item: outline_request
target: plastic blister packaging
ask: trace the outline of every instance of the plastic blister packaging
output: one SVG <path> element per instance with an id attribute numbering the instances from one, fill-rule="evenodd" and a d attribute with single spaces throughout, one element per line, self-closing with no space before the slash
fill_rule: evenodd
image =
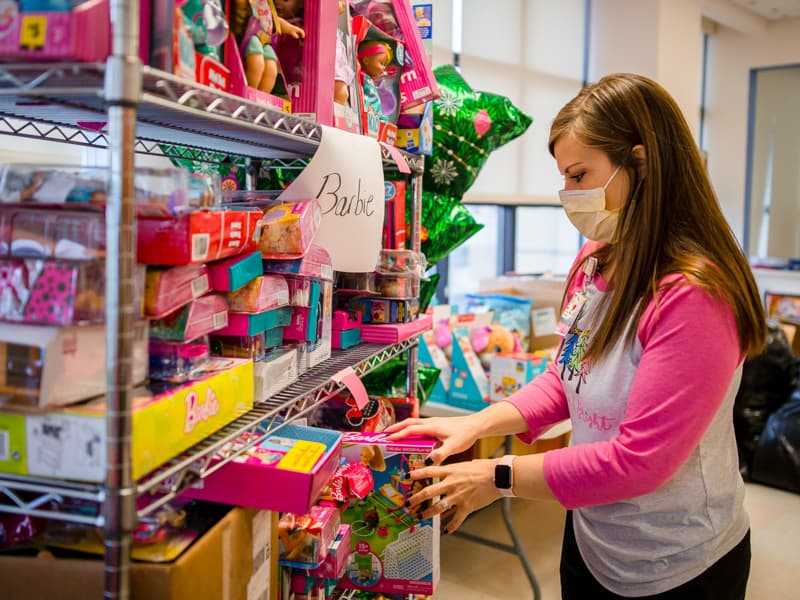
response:
<path id="1" fill-rule="evenodd" d="M 27 323 L 36 323 L 52 325 L 64 325 L 90 323 L 103 323 L 105 319 L 105 266 L 103 261 L 58 261 L 50 259 L 13 259 L 0 259 L 0 320 Z"/>
<path id="2" fill-rule="evenodd" d="M 156 339 L 172 341 L 189 341 L 225 327 L 228 323 L 228 310 L 224 297 L 214 294 L 209 294 L 195 300 L 162 318 L 151 321 L 150 337 Z"/>
<path id="3" fill-rule="evenodd" d="M 173 342 L 161 340 L 149 340 L 149 375 L 151 379 L 174 382 L 181 382 L 190 380 L 207 365 L 210 354 L 208 336 L 202 336 L 190 342 Z"/>
<path id="4" fill-rule="evenodd" d="M 265 339 L 265 333 L 263 332 L 252 336 L 223 336 L 211 335 L 210 340 L 211 354 L 215 356 L 221 356 L 239 358 L 249 358 L 255 361 L 261 360 L 264 358 L 266 350 Z"/>
<path id="5" fill-rule="evenodd" d="M 301 257 L 307 252 L 320 226 L 322 215 L 321 207 L 315 199 L 305 201 L 288 201 L 276 203 L 265 208 L 262 220 L 263 226 L 259 243 L 259 248 L 265 258 Z"/>
<path id="6" fill-rule="evenodd" d="M 350 293 L 362 295 L 378 295 L 380 292 L 376 280 L 375 273 L 371 272 L 363 273 L 350 273 L 337 271 L 335 274 L 335 289 L 337 293 Z"/>
<path id="7" fill-rule="evenodd" d="M 279 275 L 264 275 L 258 277 L 237 290 L 226 294 L 230 312 L 258 313 L 289 305 L 289 288 L 285 278 Z"/>
<path id="8" fill-rule="evenodd" d="M 65 210 L 60 208 L 44 209 L 45 208 L 32 209 L 8 206 L 0 206 L 0 255 L 27 258 L 51 258 L 81 260 L 99 259 L 105 257 L 105 229 L 103 213 L 98 211 Z"/>

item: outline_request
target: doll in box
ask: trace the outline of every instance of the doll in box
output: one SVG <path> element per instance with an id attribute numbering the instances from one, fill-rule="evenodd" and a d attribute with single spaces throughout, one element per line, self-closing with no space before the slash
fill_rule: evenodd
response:
<path id="1" fill-rule="evenodd" d="M 239 44 L 239 50 L 242 55 L 248 86 L 270 94 L 275 86 L 279 71 L 277 56 L 271 44 L 273 34 L 290 36 L 296 39 L 305 37 L 305 30 L 290 23 L 285 19 L 277 15 L 272 0 L 231 0 L 230 28 Z"/>
<path id="2" fill-rule="evenodd" d="M 382 121 L 387 121 L 386 117 L 383 113 L 380 96 L 375 82 L 384 74 L 388 65 L 391 61 L 392 55 L 390 46 L 385 42 L 374 40 L 367 40 L 360 43 L 358 47 L 357 56 L 361 68 L 362 86 L 364 101 L 364 107 L 367 112 L 374 111 Z"/>
<path id="3" fill-rule="evenodd" d="M 336 53 L 334 72 L 334 102 L 347 106 L 349 105 L 349 87 L 352 83 L 354 78 L 354 71 L 347 56 L 347 49 L 344 38 L 346 34 L 337 28 Z M 340 16 L 347 11 L 346 0 L 337 0 L 338 4 L 338 13 Z"/>

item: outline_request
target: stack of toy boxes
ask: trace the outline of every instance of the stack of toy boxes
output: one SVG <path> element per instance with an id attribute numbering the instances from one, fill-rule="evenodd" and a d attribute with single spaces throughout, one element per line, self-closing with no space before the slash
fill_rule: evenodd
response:
<path id="1" fill-rule="evenodd" d="M 0 471 L 102 482 L 105 468 L 105 393 L 106 383 L 104 301 L 105 208 L 108 173 L 105 169 L 42 168 L 16 165 L 3 168 L 0 215 L 0 252 L 8 257 L 3 269 L 2 318 L 18 323 L 1 327 L 6 357 L 0 390 L 0 427 L 13 451 L 0 458 Z M 252 363 L 248 360 L 210 360 L 206 334 L 227 324 L 226 298 L 209 292 L 207 261 L 252 250 L 260 214 L 251 210 L 219 211 L 191 193 L 186 174 L 174 169 L 136 171 L 134 180 L 137 216 L 137 258 L 152 265 L 146 274 L 143 266 L 135 288 L 142 300 L 135 300 L 150 321 L 149 350 L 147 320 L 134 326 L 132 377 L 135 385 L 146 381 L 148 358 L 152 368 L 150 384 L 133 390 L 132 476 L 139 478 L 250 409 L 253 403 Z"/>

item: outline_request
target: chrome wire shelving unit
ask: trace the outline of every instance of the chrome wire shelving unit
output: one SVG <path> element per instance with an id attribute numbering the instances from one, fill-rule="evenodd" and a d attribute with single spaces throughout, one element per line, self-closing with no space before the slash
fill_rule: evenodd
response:
<path id="1" fill-rule="evenodd" d="M 111 181 L 106 212 L 106 326 L 107 360 L 106 475 L 103 485 L 0 474 L 0 512 L 24 514 L 102 527 L 105 547 L 104 598 L 125 600 L 130 594 L 130 537 L 138 518 L 148 515 L 195 482 L 206 477 L 280 427 L 302 417 L 341 389 L 334 377 L 348 366 L 361 376 L 401 353 L 407 353 L 407 390 L 412 403 L 416 392 L 417 339 L 387 346 L 365 345 L 332 354 L 332 358 L 305 373 L 298 381 L 142 479 L 134 482 L 131 475 L 132 394 L 132 336 L 134 316 L 135 216 L 133 176 L 135 153 L 206 162 L 224 162 L 227 156 L 257 160 L 271 167 L 302 168 L 319 146 L 324 128 L 311 121 L 142 66 L 138 58 L 139 3 L 111 0 L 112 52 L 105 63 L 0 63 L 0 134 L 50 141 L 108 150 Z M 411 249 L 420 250 L 421 181 L 424 158 L 380 146 L 385 170 L 411 173 L 412 206 Z M 232 447 L 245 434 L 249 434 L 247 445 Z"/>

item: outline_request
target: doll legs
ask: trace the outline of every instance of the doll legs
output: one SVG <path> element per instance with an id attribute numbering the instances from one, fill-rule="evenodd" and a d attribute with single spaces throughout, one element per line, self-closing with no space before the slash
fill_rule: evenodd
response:
<path id="1" fill-rule="evenodd" d="M 335 80 L 334 85 L 334 102 L 344 105 L 348 105 L 349 97 L 349 92 L 347 84 L 343 81 L 339 80 Z"/>
<path id="2" fill-rule="evenodd" d="M 249 86 L 260 90 L 267 93 L 271 93 L 276 83 L 278 72 L 278 68 L 277 57 L 271 45 L 263 45 L 256 35 L 249 40 L 245 53 L 245 69 L 247 82 Z"/>

